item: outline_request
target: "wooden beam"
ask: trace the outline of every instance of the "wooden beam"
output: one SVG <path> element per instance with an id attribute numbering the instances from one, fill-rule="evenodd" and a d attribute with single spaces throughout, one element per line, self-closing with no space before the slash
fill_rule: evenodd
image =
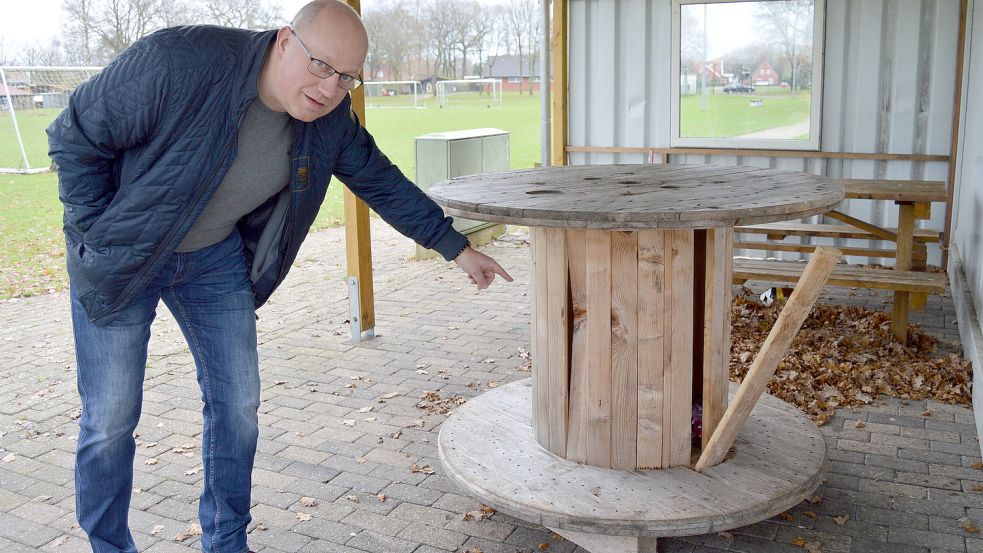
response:
<path id="1" fill-rule="evenodd" d="M 947 267 L 948 251 L 951 236 L 952 216 L 952 208 L 954 197 L 955 177 L 957 164 L 959 126 L 960 122 L 963 73 L 963 69 L 965 54 L 965 38 L 967 22 L 967 0 L 961 0 L 959 14 L 955 80 L 953 104 L 953 112 L 951 124 L 950 147 L 947 182 L 947 198 L 942 246 L 942 267 Z"/>
<path id="2" fill-rule="evenodd" d="M 358 330 L 359 336 L 353 336 L 354 341 L 358 341 L 364 333 L 372 334 L 375 327 L 371 245 L 368 206 L 356 197 L 346 188 L 344 192 L 344 214 L 346 239 L 347 276 L 350 292 L 349 302 L 353 306 L 352 313 L 353 318 L 357 316 L 358 320 L 352 320 L 352 328 Z M 352 109 L 364 126 L 365 123 L 364 86 L 351 92 Z M 348 5 L 360 13 L 360 0 L 346 0 Z M 356 286 L 352 287 L 353 279 Z"/>
<path id="3" fill-rule="evenodd" d="M 567 62 L 568 57 L 567 42 L 567 0 L 553 0 L 553 7 L 552 44 L 552 58 L 553 80 L 551 84 L 553 145 L 552 152 L 552 165 L 558 166 L 567 165 L 567 154 L 566 149 L 568 137 L 568 85 Z"/>
<path id="4" fill-rule="evenodd" d="M 750 415 L 754 407 L 790 346 L 795 336 L 814 305 L 841 254 L 834 248 L 817 247 L 795 289 L 773 326 L 766 340 L 759 351 L 719 425 L 713 434 L 695 466 L 695 470 L 700 472 L 721 462 Z"/>
<path id="5" fill-rule="evenodd" d="M 585 146 L 566 146 L 566 152 L 589 153 L 625 153 L 683 155 L 726 155 L 740 157 L 780 157 L 803 158 L 836 159 L 850 159 L 899 161 L 949 162 L 950 155 L 905 154 L 877 153 L 858 153 L 780 150 L 727 149 L 693 148 L 629 147 Z"/>

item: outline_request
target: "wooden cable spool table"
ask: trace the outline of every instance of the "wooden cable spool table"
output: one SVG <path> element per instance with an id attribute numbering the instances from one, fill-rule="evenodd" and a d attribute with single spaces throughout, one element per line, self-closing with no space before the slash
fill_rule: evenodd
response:
<path id="1" fill-rule="evenodd" d="M 432 186 L 429 193 L 448 213 L 474 219 L 529 226 L 532 255 L 532 378 L 481 394 L 451 414 L 440 432 L 438 450 L 448 476 L 491 506 L 513 516 L 540 523 L 592 552 L 656 551 L 657 537 L 701 534 L 750 524 L 782 512 L 804 499 L 821 483 L 826 467 L 825 442 L 817 427 L 798 410 L 760 392 L 798 327 L 783 313 L 760 354 L 733 404 L 729 367 L 733 226 L 795 219 L 828 211 L 843 201 L 843 186 L 823 177 L 748 166 L 674 165 L 573 166 L 461 177 Z M 799 296 L 794 318 L 804 319 L 829 271 L 810 278 L 809 292 Z M 690 431 L 695 405 L 702 405 L 702 440 L 695 444 Z M 825 266 L 830 270 L 836 257 L 820 252 Z M 691 468 L 702 447 L 704 456 Z M 796 302 L 797 289 L 785 311 Z"/>

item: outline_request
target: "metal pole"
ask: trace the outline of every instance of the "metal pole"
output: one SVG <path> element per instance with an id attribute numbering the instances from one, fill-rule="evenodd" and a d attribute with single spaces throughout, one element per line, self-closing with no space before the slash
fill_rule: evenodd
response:
<path id="1" fill-rule="evenodd" d="M 541 43 L 540 82 L 542 127 L 541 142 L 541 167 L 549 167 L 551 163 L 551 117 L 550 106 L 551 102 L 550 59 L 550 0 L 541 0 L 542 11 L 541 16 Z"/>
<path id="2" fill-rule="evenodd" d="M 4 90 L 10 112 L 15 134 L 17 138 L 22 158 L 22 162 L 25 170 L 31 169 L 30 168 L 20 132 L 16 115 L 5 73 L 1 67 L 0 69 L 0 80 L 4 86 Z"/>

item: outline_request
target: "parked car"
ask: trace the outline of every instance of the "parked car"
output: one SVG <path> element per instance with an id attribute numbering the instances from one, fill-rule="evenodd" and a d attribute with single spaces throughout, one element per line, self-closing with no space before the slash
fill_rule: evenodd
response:
<path id="1" fill-rule="evenodd" d="M 754 86 L 738 83 L 734 83 L 723 86 L 723 92 L 727 94 L 735 94 L 752 93 L 756 90 Z"/>

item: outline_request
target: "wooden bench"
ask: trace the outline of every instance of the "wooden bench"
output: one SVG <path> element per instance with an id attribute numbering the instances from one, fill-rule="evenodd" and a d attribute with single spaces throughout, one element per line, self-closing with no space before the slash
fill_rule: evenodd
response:
<path id="1" fill-rule="evenodd" d="M 942 273 L 934 273 L 919 271 L 905 271 L 847 265 L 837 265 L 827 282 L 828 285 L 927 293 L 941 293 L 945 291 L 946 283 L 946 275 Z M 805 262 L 734 258 L 733 263 L 733 281 L 738 285 L 750 280 L 777 282 L 797 282 L 806 266 Z"/>
<path id="2" fill-rule="evenodd" d="M 947 198 L 945 181 L 932 181 L 841 179 L 847 199 L 893 201 L 898 209 L 898 228 L 883 228 L 836 210 L 830 211 L 824 216 L 844 224 L 817 224 L 790 222 L 737 226 L 736 233 L 765 235 L 768 241 L 735 240 L 734 248 L 807 253 L 813 249 L 814 245 L 780 243 L 786 237 L 795 236 L 886 241 L 895 243 L 894 249 L 850 246 L 837 246 L 846 255 L 896 259 L 896 270 L 842 266 L 837 268 L 828 283 L 835 285 L 893 290 L 892 329 L 900 340 L 906 337 L 909 305 L 917 310 L 925 304 L 927 293 L 944 291 L 945 275 L 926 272 L 927 244 L 941 241 L 941 233 L 935 230 L 914 228 L 916 220 L 931 218 L 931 202 L 945 202 Z M 748 275 L 758 280 L 794 281 L 802 270 L 782 261 L 756 260 L 761 265 L 751 265 L 749 260 L 741 260 Z"/>

